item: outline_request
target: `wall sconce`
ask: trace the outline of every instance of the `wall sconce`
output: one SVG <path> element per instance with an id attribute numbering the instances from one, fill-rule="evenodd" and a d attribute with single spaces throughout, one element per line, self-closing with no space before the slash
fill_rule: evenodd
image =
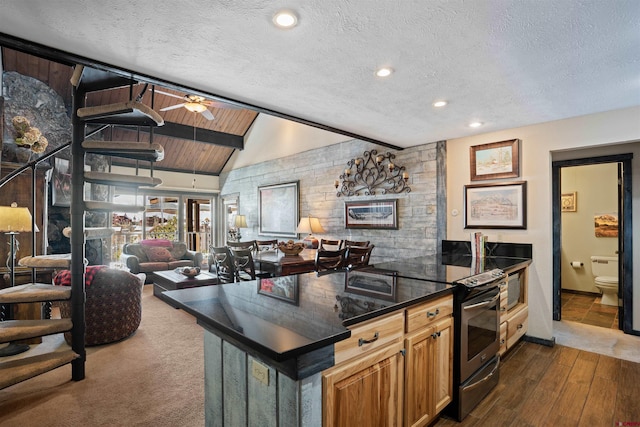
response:
<path id="1" fill-rule="evenodd" d="M 337 196 L 371 195 L 375 195 L 378 190 L 382 194 L 410 192 L 411 190 L 407 183 L 410 175 L 405 170 L 404 166 L 398 166 L 392 161 L 396 156 L 388 152 L 384 154 L 378 154 L 376 150 L 363 152 L 363 157 L 352 159 L 347 163 L 347 167 L 344 171 L 339 180 L 335 180 L 334 185 L 337 191 Z"/>

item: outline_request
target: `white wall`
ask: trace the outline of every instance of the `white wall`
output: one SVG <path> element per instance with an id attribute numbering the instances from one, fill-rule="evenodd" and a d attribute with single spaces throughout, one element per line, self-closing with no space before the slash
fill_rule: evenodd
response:
<path id="1" fill-rule="evenodd" d="M 464 213 L 463 192 L 464 185 L 469 184 L 469 146 L 517 138 L 521 140 L 521 179 L 528 182 L 528 226 L 526 230 L 499 230 L 503 241 L 533 244 L 533 262 L 530 269 L 529 282 L 529 335 L 550 340 L 553 336 L 552 309 L 552 202 L 551 161 L 553 152 L 579 148 L 618 144 L 640 140 L 640 107 L 632 108 L 562 120 L 459 139 L 449 140 L 447 146 L 447 202 L 448 206 L 447 229 L 447 239 L 467 240 L 469 233 L 464 229 L 463 214 L 452 217 L 451 213 L 454 209 Z M 627 152 L 635 152 L 634 167 L 633 196 L 635 207 L 633 218 L 633 227 L 640 231 L 640 142 L 622 147 Z M 636 272 L 634 279 L 634 311 L 633 328 L 640 331 L 640 274 Z M 640 237 L 634 240 L 634 264 L 640 265 Z M 481 230 L 494 241 L 498 234 L 497 230 Z M 572 153 L 562 153 L 568 156 Z"/>
<path id="2" fill-rule="evenodd" d="M 561 175 L 561 193 L 567 193 L 576 192 L 577 208 L 575 212 L 561 212 L 562 225 L 561 258 L 561 288 L 565 289 L 595 293 L 599 293 L 591 269 L 590 256 L 595 255 L 615 256 L 618 249 L 618 239 L 610 237 L 595 237 L 594 216 L 601 213 L 618 213 L 617 173 L 617 164 L 613 163 L 568 167 L 562 168 Z M 571 268 L 571 261 L 583 262 L 582 268 Z"/>

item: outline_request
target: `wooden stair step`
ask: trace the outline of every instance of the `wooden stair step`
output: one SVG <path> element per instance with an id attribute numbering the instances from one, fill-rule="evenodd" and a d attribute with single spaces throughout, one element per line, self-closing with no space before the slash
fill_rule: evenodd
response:
<path id="1" fill-rule="evenodd" d="M 2 389 L 42 374 L 67 364 L 80 356 L 73 351 L 62 339 L 61 347 L 56 351 L 23 358 L 14 359 L 4 362 L 0 362 L 0 371 L 3 373 L 0 376 L 0 389 Z"/>
<path id="2" fill-rule="evenodd" d="M 73 325 L 71 319 L 66 318 L 64 319 L 51 319 L 29 320 L 9 320 L 0 322 L 0 343 L 4 343 L 55 334 L 72 330 Z"/>
<path id="3" fill-rule="evenodd" d="M 30 256 L 21 258 L 18 263 L 21 266 L 32 268 L 58 268 L 69 269 L 71 262 L 71 254 L 70 253 L 66 254 L 62 254 L 42 255 Z"/>
<path id="4" fill-rule="evenodd" d="M 71 288 L 66 286 L 55 286 L 51 284 L 37 283 L 30 283 L 7 288 L 0 290 L 0 303 L 5 304 L 27 303 L 66 300 L 71 299 Z"/>
<path id="5" fill-rule="evenodd" d="M 121 212 L 132 213 L 143 212 L 146 210 L 145 206 L 139 205 L 128 205 L 113 203 L 98 201 L 84 201 L 85 210 L 96 212 L 114 212 L 112 211 Z"/>
<path id="6" fill-rule="evenodd" d="M 164 157 L 164 150 L 162 146 L 156 143 L 152 143 L 132 141 L 96 141 L 88 140 L 81 143 L 85 151 L 93 153 L 142 160 L 153 161 L 151 162 L 161 161 Z"/>
<path id="7" fill-rule="evenodd" d="M 146 176 L 134 175 L 118 174 L 102 172 L 88 171 L 84 173 L 85 182 L 107 185 L 113 185 L 135 187 L 154 187 L 162 184 L 162 180 L 158 178 Z"/>
<path id="8" fill-rule="evenodd" d="M 150 107 L 138 101 L 129 100 L 112 104 L 79 108 L 76 114 L 80 118 L 86 123 L 123 125 L 144 126 L 160 126 L 164 125 L 164 121 L 161 115 Z"/>
<path id="9" fill-rule="evenodd" d="M 82 90 L 88 92 L 127 86 L 138 83 L 130 77 L 124 77 L 109 71 L 104 71 L 78 64 L 74 67 L 74 71 L 70 80 L 72 85 L 77 87 Z"/>

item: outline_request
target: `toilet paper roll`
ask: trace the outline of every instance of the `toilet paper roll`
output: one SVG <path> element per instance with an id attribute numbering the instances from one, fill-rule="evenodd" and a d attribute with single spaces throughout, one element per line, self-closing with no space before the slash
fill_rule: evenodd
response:
<path id="1" fill-rule="evenodd" d="M 581 268 L 583 265 L 583 263 L 578 261 L 575 261 L 571 262 L 572 269 L 573 268 Z"/>

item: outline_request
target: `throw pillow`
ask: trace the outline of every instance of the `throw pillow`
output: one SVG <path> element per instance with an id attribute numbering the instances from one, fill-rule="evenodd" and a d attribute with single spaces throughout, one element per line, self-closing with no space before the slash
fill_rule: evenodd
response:
<path id="1" fill-rule="evenodd" d="M 143 246 L 143 249 L 146 255 L 150 262 L 169 262 L 174 260 L 171 253 L 165 247 L 153 246 Z"/>
<path id="2" fill-rule="evenodd" d="M 68 270 L 62 270 L 53 278 L 54 285 L 59 286 L 71 286 L 71 272 Z M 86 266 L 85 271 L 85 286 L 90 286 L 95 276 L 101 269 L 106 268 L 106 266 L 102 265 L 94 265 L 92 266 Z"/>
<path id="3" fill-rule="evenodd" d="M 173 245 L 171 241 L 166 239 L 146 239 L 139 242 L 144 246 L 155 246 L 168 247 L 172 247 Z"/>

